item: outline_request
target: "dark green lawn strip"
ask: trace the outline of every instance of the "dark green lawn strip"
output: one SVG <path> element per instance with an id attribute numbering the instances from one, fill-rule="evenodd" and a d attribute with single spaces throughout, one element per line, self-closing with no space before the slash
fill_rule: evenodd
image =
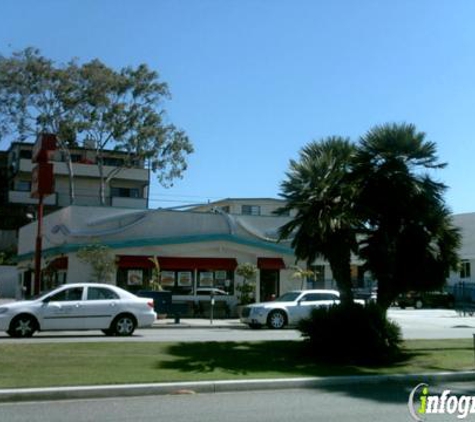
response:
<path id="1" fill-rule="evenodd" d="M 291 341 L 204 343 L 121 343 L 91 343 L 17 344 L 13 341 L 0 346 L 0 388 L 35 387 L 184 381 L 313 376 L 407 373 L 468 370 L 475 368 L 472 340 L 435 340 L 431 341 L 409 341 L 405 343 L 406 357 L 400 362 L 389 367 L 345 366 L 323 364 L 316 362 L 302 351 L 302 342 Z"/>

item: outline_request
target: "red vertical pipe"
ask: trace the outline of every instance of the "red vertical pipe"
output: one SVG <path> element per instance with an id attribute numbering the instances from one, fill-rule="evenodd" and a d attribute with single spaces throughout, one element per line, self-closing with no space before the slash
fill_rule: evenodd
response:
<path id="1" fill-rule="evenodd" d="M 41 268 L 42 246 L 42 231 L 43 209 L 43 196 L 41 193 L 39 196 L 38 208 L 37 231 L 36 243 L 35 256 L 35 266 L 34 289 L 34 294 L 36 295 L 40 293 L 41 287 Z"/>

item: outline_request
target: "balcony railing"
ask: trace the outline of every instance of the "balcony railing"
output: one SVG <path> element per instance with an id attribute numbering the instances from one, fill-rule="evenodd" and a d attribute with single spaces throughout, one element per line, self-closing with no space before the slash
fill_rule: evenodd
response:
<path id="1" fill-rule="evenodd" d="M 8 197 L 9 203 L 28 204 L 38 204 L 38 198 L 32 198 L 30 192 L 24 191 L 9 191 Z M 57 206 L 57 196 L 55 192 L 54 194 L 44 197 L 43 203 L 46 205 Z"/>
<path id="2" fill-rule="evenodd" d="M 148 183 L 149 177 L 149 170 L 142 168 L 124 168 L 114 177 L 117 179 L 139 181 L 146 183 Z M 99 170 L 97 165 L 91 164 L 73 163 L 73 172 L 75 177 L 82 177 L 99 178 Z M 66 163 L 62 162 L 53 162 L 54 167 L 53 171 L 55 175 L 69 175 L 68 167 Z M 20 159 L 19 168 L 19 172 L 31 173 L 33 168 L 35 165 L 28 159 Z M 109 166 L 104 166 L 103 171 L 105 176 L 115 169 L 115 167 Z"/>

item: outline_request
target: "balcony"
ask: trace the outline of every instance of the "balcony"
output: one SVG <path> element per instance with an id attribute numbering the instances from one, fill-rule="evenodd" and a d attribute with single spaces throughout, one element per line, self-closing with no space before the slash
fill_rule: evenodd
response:
<path id="1" fill-rule="evenodd" d="M 118 179 L 134 181 L 141 181 L 148 185 L 149 175 L 147 169 L 135 168 L 123 168 L 114 178 Z M 99 178 L 99 170 L 97 165 L 93 164 L 87 164 L 73 163 L 73 169 L 74 177 Z M 69 175 L 67 163 L 54 162 L 54 174 L 67 176 Z M 117 168 L 109 166 L 104 166 L 103 171 L 105 176 Z"/>
<path id="2" fill-rule="evenodd" d="M 30 192 L 24 191 L 9 191 L 8 198 L 9 203 L 26 204 L 38 204 L 38 198 L 32 198 Z M 55 193 L 44 198 L 43 202 L 45 206 L 46 205 L 57 206 L 57 196 Z"/>
<path id="3" fill-rule="evenodd" d="M 143 182 L 144 184 L 148 184 L 149 180 L 149 170 L 142 168 L 123 168 L 115 177 L 115 179 L 135 181 Z M 97 164 L 91 164 L 73 163 L 73 172 L 75 177 L 99 178 L 99 170 Z M 53 161 L 54 169 L 54 175 L 63 176 L 69 176 L 69 173 L 67 163 L 61 162 Z M 31 173 L 33 168 L 36 164 L 32 163 L 30 159 L 19 159 L 19 171 L 25 173 Z M 112 171 L 116 169 L 116 167 L 108 166 L 104 166 L 104 175 L 107 176 Z"/>

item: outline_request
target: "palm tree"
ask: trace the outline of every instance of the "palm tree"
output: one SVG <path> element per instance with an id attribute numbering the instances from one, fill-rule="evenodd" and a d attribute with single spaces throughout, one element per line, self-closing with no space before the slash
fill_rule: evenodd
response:
<path id="1" fill-rule="evenodd" d="M 291 275 L 292 279 L 299 279 L 301 282 L 301 289 L 303 290 L 305 287 L 306 282 L 308 278 L 314 279 L 317 274 L 315 271 L 308 269 L 304 269 L 296 265 L 291 268 L 295 272 Z"/>
<path id="2" fill-rule="evenodd" d="M 389 124 L 372 128 L 360 141 L 360 147 L 355 155 L 352 176 L 353 184 L 358 186 L 357 215 L 363 224 L 362 240 L 360 246 L 360 256 L 365 262 L 366 267 L 378 282 L 378 303 L 386 310 L 400 292 L 417 289 L 425 290 L 441 287 L 445 281 L 448 270 L 455 267 L 458 260 L 456 252 L 460 243 L 460 234 L 452 224 L 449 210 L 445 206 L 443 198 L 446 186 L 433 180 L 428 173 L 431 169 L 439 169 L 446 166 L 438 161 L 435 144 L 425 140 L 425 134 L 417 131 L 414 125 L 402 124 Z"/>
<path id="3" fill-rule="evenodd" d="M 331 137 L 311 142 L 300 151 L 300 161 L 291 160 L 287 178 L 281 185 L 281 195 L 286 201 L 286 205 L 277 210 L 277 214 L 285 214 L 292 210 L 298 212 L 292 220 L 280 228 L 280 239 L 290 239 L 298 260 L 304 260 L 309 267 L 317 257 L 321 256 L 328 261 L 341 296 L 342 303 L 347 304 L 353 301 L 350 264 L 352 252 L 356 251 L 355 221 L 353 217 L 354 199 L 354 186 L 345 182 L 349 172 L 352 157 L 355 149 L 348 139 L 340 137 Z"/>

